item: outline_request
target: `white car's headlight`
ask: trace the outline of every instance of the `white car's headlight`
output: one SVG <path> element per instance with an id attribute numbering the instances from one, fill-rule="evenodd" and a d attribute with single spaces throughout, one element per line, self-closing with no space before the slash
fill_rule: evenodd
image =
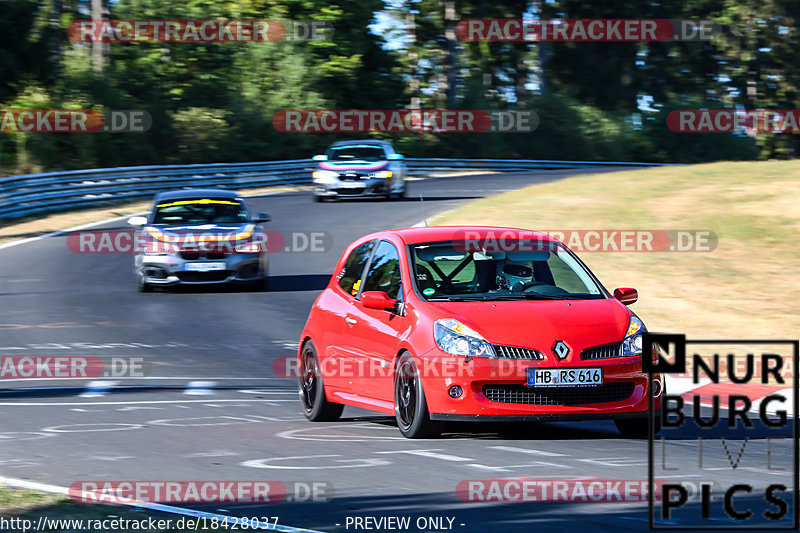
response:
<path id="1" fill-rule="evenodd" d="M 434 327 L 434 335 L 436 342 L 440 349 L 453 355 L 476 357 L 497 357 L 491 345 L 479 334 L 467 326 L 454 319 L 440 319 L 435 322 Z"/>
<path id="2" fill-rule="evenodd" d="M 635 316 L 631 316 L 627 331 L 622 343 L 622 356 L 626 357 L 631 356 L 640 356 L 642 353 L 642 346 L 643 342 L 642 337 L 646 328 L 641 320 Z"/>
<path id="3" fill-rule="evenodd" d="M 261 247 L 259 243 L 250 242 L 252 243 L 239 244 L 235 246 L 235 251 L 238 253 L 243 253 L 248 254 L 253 253 L 257 253 L 261 251 Z"/>
<path id="4" fill-rule="evenodd" d="M 369 177 L 374 178 L 389 178 L 393 175 L 392 171 L 388 170 L 381 170 L 383 171 L 374 172 L 369 174 Z"/>
<path id="5" fill-rule="evenodd" d="M 326 170 L 320 170 L 312 172 L 312 177 L 314 181 L 326 183 L 329 182 L 335 182 L 338 178 L 338 173 L 334 171 Z"/>

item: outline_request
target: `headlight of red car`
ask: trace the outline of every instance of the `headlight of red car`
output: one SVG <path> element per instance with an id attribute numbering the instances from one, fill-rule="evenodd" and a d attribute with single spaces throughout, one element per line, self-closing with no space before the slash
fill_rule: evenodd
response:
<path id="1" fill-rule="evenodd" d="M 493 347 L 479 334 L 467 326 L 454 319 L 440 319 L 435 322 L 434 327 L 434 335 L 436 342 L 440 349 L 450 354 L 459 356 L 480 357 L 496 357 Z"/>
<path id="2" fill-rule="evenodd" d="M 626 357 L 631 356 L 640 356 L 642 353 L 642 335 L 645 330 L 645 327 L 642 321 L 636 316 L 631 316 L 627 332 L 622 344 L 622 356 Z"/>

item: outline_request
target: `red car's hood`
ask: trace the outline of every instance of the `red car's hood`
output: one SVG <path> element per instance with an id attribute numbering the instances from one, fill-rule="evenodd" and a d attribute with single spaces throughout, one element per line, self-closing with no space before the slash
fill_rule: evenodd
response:
<path id="1" fill-rule="evenodd" d="M 551 301 L 541 300 L 471 302 L 429 302 L 432 319 L 454 318 L 471 327 L 491 343 L 538 349 L 547 356 L 552 355 L 551 349 L 555 342 L 561 340 L 572 348 L 568 360 L 584 348 L 621 341 L 628 327 L 631 314 L 623 304 L 613 299 L 595 300 L 557 300 Z"/>

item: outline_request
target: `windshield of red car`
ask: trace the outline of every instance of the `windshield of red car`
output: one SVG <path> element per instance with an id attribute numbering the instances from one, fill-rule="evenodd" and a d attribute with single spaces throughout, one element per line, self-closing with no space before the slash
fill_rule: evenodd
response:
<path id="1" fill-rule="evenodd" d="M 451 243 L 426 243 L 411 246 L 412 276 L 419 292 L 427 300 L 487 300 L 522 299 L 597 299 L 606 297 L 605 293 L 589 272 L 568 250 L 558 243 L 551 243 L 533 250 L 522 246 L 509 246 L 513 251 L 466 251 Z"/>

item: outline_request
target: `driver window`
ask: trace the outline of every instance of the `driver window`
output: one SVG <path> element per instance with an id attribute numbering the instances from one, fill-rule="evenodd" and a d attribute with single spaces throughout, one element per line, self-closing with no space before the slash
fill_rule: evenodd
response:
<path id="1" fill-rule="evenodd" d="M 358 294 L 361 282 L 361 277 L 374 245 L 376 241 L 370 241 L 356 247 L 349 255 L 341 272 L 338 274 L 340 287 L 351 296 L 355 296 Z"/>
<path id="2" fill-rule="evenodd" d="M 381 241 L 376 250 L 368 270 L 364 284 L 363 291 L 380 291 L 385 292 L 392 298 L 399 299 L 401 294 L 401 280 L 399 254 L 394 245 L 387 241 Z"/>

